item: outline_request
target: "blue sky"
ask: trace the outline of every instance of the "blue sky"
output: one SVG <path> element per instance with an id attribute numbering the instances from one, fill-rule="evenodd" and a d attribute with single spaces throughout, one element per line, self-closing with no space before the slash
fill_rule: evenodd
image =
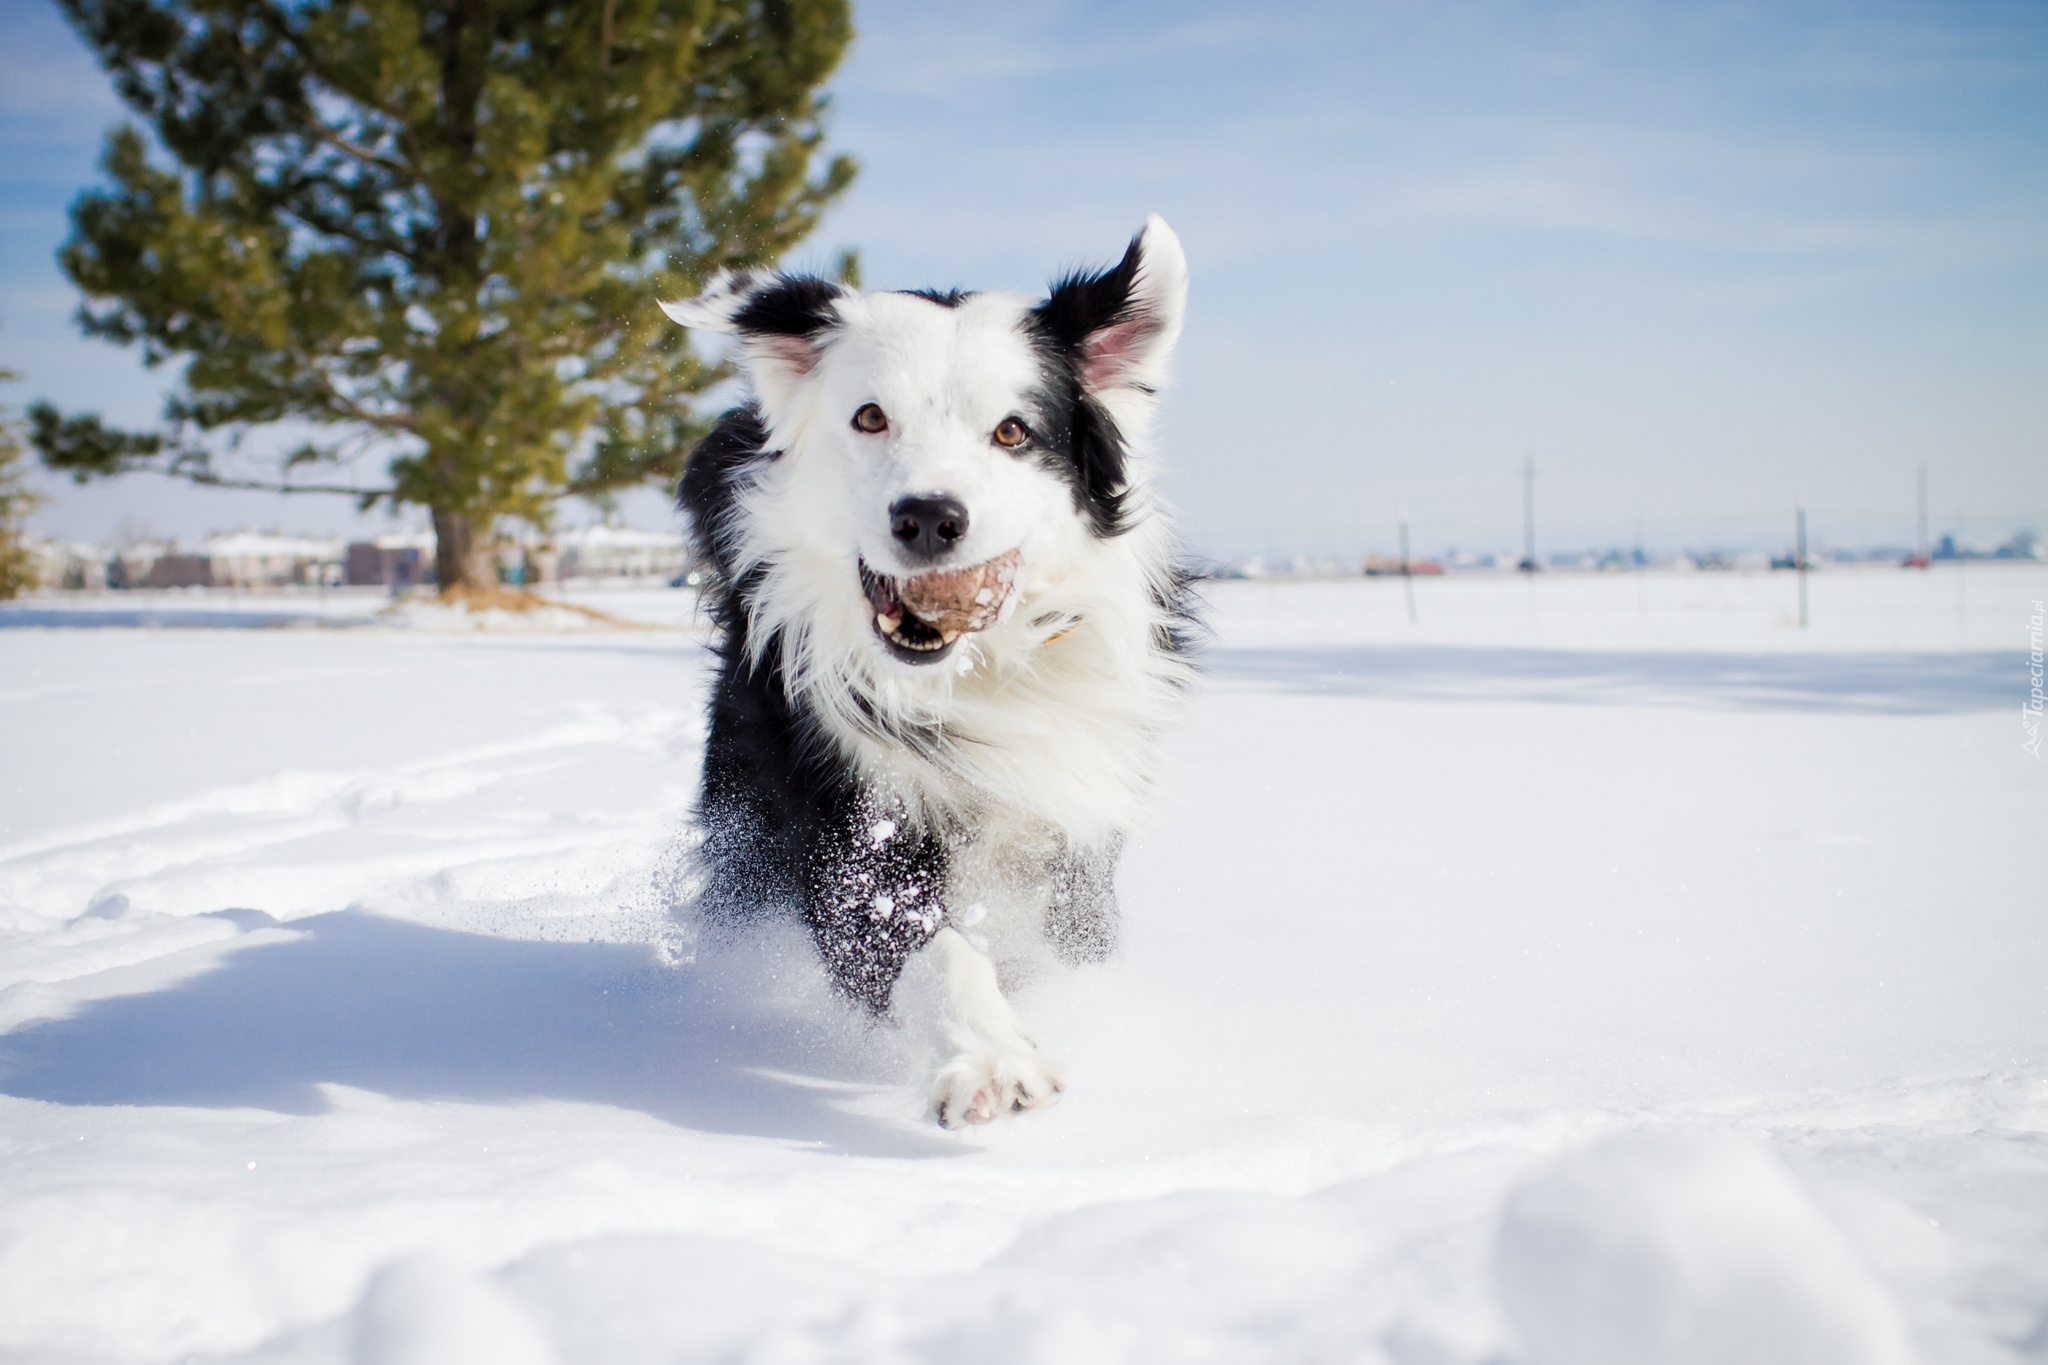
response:
<path id="1" fill-rule="evenodd" d="M 1910 540 L 1916 465 L 1929 465 L 1935 526 L 1991 541 L 2024 524 L 2048 533 L 2048 5 L 2028 4 L 1502 5 L 906 4 L 856 5 L 861 40 L 835 83 L 834 143 L 862 159 L 863 177 L 801 261 L 858 245 L 869 284 L 1036 288 L 1062 266 L 1112 258 L 1148 210 L 1164 213 L 1187 242 L 1194 276 L 1191 321 L 1163 432 L 1173 492 L 1192 540 L 1217 554 L 1388 549 L 1405 503 L 1421 549 L 1514 547 L 1519 541 L 1521 460 L 1536 459 L 1543 545 L 1653 545 L 1775 545 L 1802 497 L 1823 541 Z M 148 421 L 162 388 L 122 354 L 71 336 L 69 292 L 51 262 L 71 196 L 93 176 L 101 131 L 120 111 L 83 50 L 46 4 L 0 0 L 0 361 L 27 375 L 15 392 Z M 43 525 L 105 538 L 124 516 L 188 536 L 239 522 L 318 528 L 349 522 L 345 506 L 188 490 L 143 478 L 109 489 L 60 489 Z M 663 515 L 652 495 L 629 507 L 642 523 Z"/>

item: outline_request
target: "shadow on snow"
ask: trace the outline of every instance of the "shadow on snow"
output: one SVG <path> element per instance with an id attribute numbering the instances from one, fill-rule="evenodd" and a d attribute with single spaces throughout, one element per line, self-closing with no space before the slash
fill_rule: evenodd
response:
<path id="1" fill-rule="evenodd" d="M 1218 679 L 1311 694 L 1405 700 L 1531 701 L 1582 704 L 1701 705 L 1720 708 L 1886 714 L 1930 714 L 2001 709 L 2019 702 L 2014 655 L 1989 652 L 1929 654 L 1741 654 L 1698 652 L 1600 652 L 1514 648 L 1397 645 L 1313 648 L 1217 649 L 1205 656 L 1209 673 Z"/>
<path id="2" fill-rule="evenodd" d="M 68 1018 L 30 1025 L 0 1039 L 0 1093 L 72 1105 L 187 1105 L 317 1113 L 329 1108 L 319 1084 L 338 1083 L 402 1099 L 490 1102 L 562 1100 L 635 1109 L 682 1128 L 810 1142 L 867 1154 L 931 1154 L 954 1149 L 938 1137 L 846 1112 L 835 1100 L 894 1079 L 878 1067 L 896 1051 L 827 1011 L 776 1010 L 755 1004 L 751 978 L 774 970 L 773 962 L 736 959 L 732 977 L 708 967 L 663 968 L 643 945 L 510 941 L 344 911 L 292 921 L 297 939 L 233 951 L 213 970 L 153 993 L 94 1002 Z M 221 912 L 237 920 L 269 918 L 252 912 Z"/>
<path id="3" fill-rule="evenodd" d="M 365 618 L 325 616 L 311 613 L 160 608 L 78 608 L 48 609 L 29 607 L 11 607 L 0 611 L 0 629 L 195 629 L 224 630 L 296 628 L 346 629 L 371 623 Z"/>

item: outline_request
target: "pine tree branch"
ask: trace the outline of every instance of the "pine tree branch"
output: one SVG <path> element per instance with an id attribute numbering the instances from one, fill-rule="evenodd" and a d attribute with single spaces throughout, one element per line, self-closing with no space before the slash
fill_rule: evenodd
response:
<path id="1" fill-rule="evenodd" d="M 257 18 L 267 31 L 292 50 L 306 76 L 342 100 L 360 106 L 401 125 L 404 121 L 401 113 L 363 89 L 347 88 L 335 82 L 323 68 L 320 54 L 309 48 L 301 35 L 284 22 L 280 14 L 269 8 L 259 8 Z"/>
<path id="2" fill-rule="evenodd" d="M 416 263 L 417 256 L 401 237 L 392 236 L 379 238 L 365 233 L 344 221 L 312 210 L 304 206 L 287 201 L 276 204 L 276 210 L 316 233 L 345 240 L 367 251 L 395 256 L 409 264 Z M 306 176 L 301 183 L 312 183 L 317 177 Z M 342 182 L 328 182 L 338 185 Z"/>
<path id="3" fill-rule="evenodd" d="M 283 102 L 284 108 L 295 120 L 300 132 L 358 162 L 403 179 L 411 178 L 414 174 L 410 167 L 356 144 L 328 127 L 300 90 L 296 98 Z M 242 41 L 238 30 L 230 30 L 232 37 L 229 49 L 236 62 L 249 78 L 253 87 L 260 88 L 264 78 L 264 70 Z M 270 23 L 266 28 L 293 48 L 306 74 L 312 76 L 318 74 L 308 55 L 287 27 Z M 368 103 L 352 93 L 343 96 L 362 105 Z"/>
<path id="4" fill-rule="evenodd" d="M 331 129 L 306 110 L 307 116 L 301 126 L 302 130 L 308 132 L 315 141 L 339 151 L 361 164 L 371 166 L 397 177 L 409 178 L 414 174 L 410 168 L 381 154 L 359 147 Z"/>
<path id="5" fill-rule="evenodd" d="M 302 352 L 297 352 L 317 376 L 326 394 L 326 400 L 339 417 L 383 430 L 418 434 L 418 421 L 411 416 L 400 412 L 380 412 L 363 407 L 360 403 L 343 393 L 328 374 Z"/>
<path id="6" fill-rule="evenodd" d="M 275 482 L 221 476 L 206 472 L 166 470 L 162 472 L 210 487 L 282 493 L 317 493 L 345 495 L 375 500 L 395 496 L 396 490 L 392 488 L 364 488 L 340 485 Z"/>

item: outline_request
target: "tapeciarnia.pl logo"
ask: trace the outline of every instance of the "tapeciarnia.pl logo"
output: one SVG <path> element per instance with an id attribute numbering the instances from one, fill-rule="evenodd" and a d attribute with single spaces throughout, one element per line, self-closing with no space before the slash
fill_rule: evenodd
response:
<path id="1" fill-rule="evenodd" d="M 2048 619 L 2048 611 L 2041 600 L 2034 600 L 2030 623 L 2030 693 L 2022 708 L 2023 728 L 2027 736 L 2022 747 L 2039 761 L 2041 757 L 2041 732 L 2044 709 L 2044 619 Z"/>

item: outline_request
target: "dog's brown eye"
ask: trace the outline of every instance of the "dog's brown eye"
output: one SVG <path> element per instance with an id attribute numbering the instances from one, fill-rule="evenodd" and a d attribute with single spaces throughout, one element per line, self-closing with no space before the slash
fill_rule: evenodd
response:
<path id="1" fill-rule="evenodd" d="M 1022 444 L 1031 434 L 1020 420 L 1011 416 L 999 423 L 992 433 L 996 443 L 1006 448 L 1013 448 Z"/>
<path id="2" fill-rule="evenodd" d="M 855 429 L 864 433 L 877 434 L 888 430 L 888 420 L 886 415 L 878 405 L 870 403 L 859 408 L 853 416 L 852 424 Z"/>

